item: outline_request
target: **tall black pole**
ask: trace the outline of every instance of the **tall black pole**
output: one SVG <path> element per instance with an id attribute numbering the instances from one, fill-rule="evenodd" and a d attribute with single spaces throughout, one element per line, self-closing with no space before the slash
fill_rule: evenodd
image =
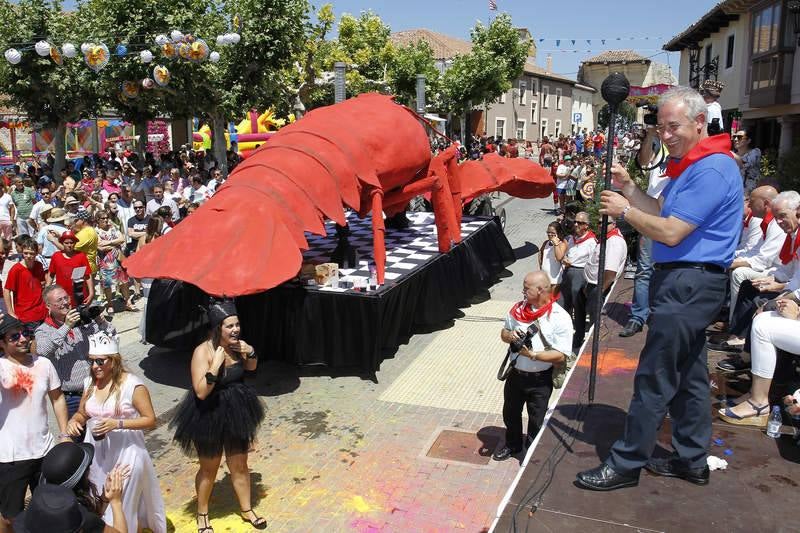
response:
<path id="1" fill-rule="evenodd" d="M 627 98 L 630 90 L 630 85 L 627 79 L 623 74 L 615 72 L 607 77 L 602 83 L 601 90 L 602 97 L 609 104 L 609 129 L 606 150 L 606 160 L 604 178 L 604 191 L 611 188 L 611 166 L 613 162 L 613 141 L 615 136 L 616 122 L 619 104 Z M 594 400 L 600 334 L 599 326 L 604 296 L 603 291 L 607 241 L 608 216 L 603 214 L 600 231 L 600 246 L 596 293 L 595 293 L 592 347 L 588 397 L 591 404 Z"/>

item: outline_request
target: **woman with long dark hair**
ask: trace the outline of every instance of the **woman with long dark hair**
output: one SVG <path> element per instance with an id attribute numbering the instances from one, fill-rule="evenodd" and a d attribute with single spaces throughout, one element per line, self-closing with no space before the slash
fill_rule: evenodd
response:
<path id="1" fill-rule="evenodd" d="M 256 371 L 257 357 L 252 347 L 240 338 L 241 328 L 234 303 L 230 300 L 210 304 L 208 313 L 211 330 L 208 339 L 195 348 L 191 364 L 192 390 L 188 391 L 170 424 L 175 430 L 174 439 L 187 454 L 197 453 L 200 467 L 195 480 L 197 495 L 197 524 L 199 533 L 213 533 L 208 516 L 209 501 L 223 453 L 230 472 L 234 490 L 240 505 L 242 519 L 257 529 L 266 529 L 267 521 L 252 510 L 250 488 L 250 474 L 247 463 L 249 449 L 255 440 L 258 427 L 264 417 L 264 408 L 252 389 L 243 383 L 245 374 Z"/>

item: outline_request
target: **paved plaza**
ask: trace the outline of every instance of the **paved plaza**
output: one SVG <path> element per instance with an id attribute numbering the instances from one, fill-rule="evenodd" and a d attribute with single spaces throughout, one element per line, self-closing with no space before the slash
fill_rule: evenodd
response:
<path id="1" fill-rule="evenodd" d="M 274 362 L 262 363 L 253 384 L 269 410 L 250 459 L 254 508 L 269 520 L 269 532 L 321 531 L 487 531 L 505 492 L 520 468 L 518 459 L 497 463 L 488 458 L 502 437 L 502 384 L 494 377 L 505 349 L 498 336 L 502 318 L 519 296 L 523 273 L 533 269 L 546 224 L 553 219 L 551 199 L 539 200 L 501 200 L 509 214 L 506 233 L 518 257 L 509 274 L 462 312 L 463 316 L 433 332 L 416 335 L 383 363 L 376 375 L 349 375 L 321 368 L 301 368 Z M 156 465 L 171 525 L 178 533 L 194 530 L 194 479 L 197 461 L 184 456 L 172 442 L 168 424 L 175 406 L 189 387 L 189 353 L 169 352 L 141 344 L 134 323 L 139 315 L 121 315 L 117 320 L 128 367 L 149 385 L 159 421 L 157 428 L 147 434 L 147 444 Z M 252 529 L 239 519 L 227 469 L 222 462 L 212 500 L 210 516 L 216 531 L 244 532 Z"/>

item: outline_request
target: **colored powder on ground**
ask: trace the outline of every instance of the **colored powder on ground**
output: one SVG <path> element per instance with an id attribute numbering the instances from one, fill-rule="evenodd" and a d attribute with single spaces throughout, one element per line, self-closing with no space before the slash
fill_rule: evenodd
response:
<path id="1" fill-rule="evenodd" d="M 625 351 L 614 349 L 609 349 L 598 354 L 598 374 L 602 376 L 608 376 L 629 373 L 635 371 L 638 365 L 638 359 L 628 356 Z M 591 363 L 591 357 L 588 352 L 579 359 L 578 366 L 586 367 L 590 367 Z"/>
<path id="2" fill-rule="evenodd" d="M 360 513 L 365 513 L 370 512 L 371 508 L 361 496 L 354 496 L 351 501 L 351 505 L 354 509 Z"/>

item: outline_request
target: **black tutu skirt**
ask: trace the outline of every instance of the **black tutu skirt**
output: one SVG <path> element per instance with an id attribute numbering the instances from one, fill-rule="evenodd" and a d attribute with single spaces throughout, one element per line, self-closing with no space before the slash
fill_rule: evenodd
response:
<path id="1" fill-rule="evenodd" d="M 188 391 L 179 406 L 169 426 L 175 429 L 174 441 L 179 444 L 185 453 L 191 455 L 196 454 L 201 457 L 219 457 L 224 450 L 226 455 L 247 452 L 255 439 L 259 425 L 263 421 L 265 414 L 264 406 L 252 389 L 242 382 L 234 382 L 214 390 L 205 400 L 200 400 L 192 390 Z"/>

